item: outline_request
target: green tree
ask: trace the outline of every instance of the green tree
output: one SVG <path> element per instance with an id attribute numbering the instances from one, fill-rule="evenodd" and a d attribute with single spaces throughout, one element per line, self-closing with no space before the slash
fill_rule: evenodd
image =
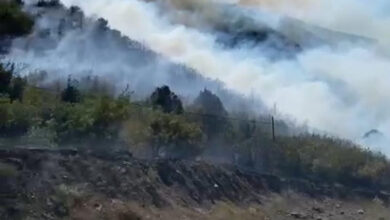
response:
<path id="1" fill-rule="evenodd" d="M 0 63 L 0 93 L 7 94 L 8 94 L 12 78 L 13 74 L 13 70 L 14 68 L 12 64 L 8 69 L 4 64 L 2 64 Z"/>
<path id="2" fill-rule="evenodd" d="M 15 100 L 20 100 L 18 101 L 22 102 L 24 91 L 26 84 L 26 80 L 19 76 L 17 76 L 12 80 L 12 84 L 10 88 L 9 89 L 9 97 L 11 101 L 11 102 Z"/>
<path id="3" fill-rule="evenodd" d="M 194 101 L 193 105 L 193 109 L 198 113 L 203 126 L 203 129 L 209 138 L 210 139 L 214 139 L 219 138 L 228 127 L 229 123 L 227 118 L 228 114 L 224 107 L 222 102 L 217 95 L 213 94 L 210 90 L 204 89 L 206 90 L 201 91 L 197 98 Z"/>
<path id="4" fill-rule="evenodd" d="M 10 1 L 0 1 L 0 36 L 13 36 L 15 37 L 24 35 L 30 33 L 34 24 L 33 19 L 27 14 L 21 10 L 20 4 Z"/>
<path id="5" fill-rule="evenodd" d="M 62 92 L 61 95 L 61 100 L 65 102 L 73 103 L 77 103 L 81 101 L 81 96 L 80 92 L 75 84 L 77 83 L 77 81 L 73 81 L 70 76 L 68 79 L 67 86 Z"/>
<path id="6" fill-rule="evenodd" d="M 181 101 L 176 94 L 172 92 L 168 86 L 161 86 L 163 87 L 156 88 L 156 89 L 152 94 L 150 98 L 151 102 L 154 107 L 161 108 L 161 110 L 165 113 L 172 113 L 179 114 L 183 113 L 183 106 Z"/>

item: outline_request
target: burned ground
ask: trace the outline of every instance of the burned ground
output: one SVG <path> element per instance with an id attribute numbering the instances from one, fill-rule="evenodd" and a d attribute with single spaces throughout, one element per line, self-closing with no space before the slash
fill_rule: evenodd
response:
<path id="1" fill-rule="evenodd" d="M 232 211 L 231 219 L 236 213 L 238 218 L 250 219 L 254 217 L 262 219 L 287 219 L 291 218 L 320 219 L 313 216 L 333 215 L 327 219 L 366 219 L 372 207 L 385 209 L 389 196 L 382 192 L 359 189 L 348 189 L 341 186 L 327 186 L 302 180 L 285 179 L 274 176 L 245 171 L 231 165 L 215 165 L 201 161 L 165 160 L 142 160 L 134 158 L 130 154 L 119 153 L 104 157 L 90 153 L 67 150 L 55 151 L 38 149 L 32 150 L 15 149 L 0 151 L 0 186 L 1 219 L 170 219 L 180 219 L 182 215 L 189 219 L 199 219 L 214 216 L 216 220 Z M 331 201 L 346 204 L 340 207 Z M 369 208 L 359 204 L 370 204 Z M 346 218 L 338 218 L 341 214 Z M 372 200 L 379 201 L 373 204 Z"/>

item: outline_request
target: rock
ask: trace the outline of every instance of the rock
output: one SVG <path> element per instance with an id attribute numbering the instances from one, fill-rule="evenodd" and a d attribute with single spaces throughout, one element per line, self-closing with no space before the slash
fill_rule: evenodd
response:
<path id="1" fill-rule="evenodd" d="M 118 171 L 122 174 L 125 174 L 127 172 L 125 168 L 122 168 Z"/>
<path id="2" fill-rule="evenodd" d="M 257 213 L 257 212 L 256 208 L 252 207 L 250 207 L 249 210 L 250 213 L 253 214 Z"/>
<path id="3" fill-rule="evenodd" d="M 95 205 L 94 203 L 94 207 L 97 211 L 101 211 L 102 209 L 102 205 L 97 203 Z"/>
<path id="4" fill-rule="evenodd" d="M 15 216 L 21 213 L 22 212 L 22 208 L 17 206 L 12 206 L 14 207 L 8 207 L 7 210 L 8 215 L 13 216 Z"/>
<path id="5" fill-rule="evenodd" d="M 320 207 L 312 207 L 312 210 L 318 212 L 318 213 L 322 213 L 325 211 Z"/>
<path id="6" fill-rule="evenodd" d="M 49 219 L 52 220 L 53 218 L 53 220 L 56 218 L 54 217 L 48 213 L 43 213 L 42 215 L 45 219 Z"/>
<path id="7" fill-rule="evenodd" d="M 306 215 L 303 214 L 298 212 L 292 212 L 288 215 L 297 219 L 306 219 Z"/>
<path id="8" fill-rule="evenodd" d="M 18 170 L 22 170 L 24 165 L 23 166 L 23 161 L 21 159 L 15 158 L 6 158 L 5 161 L 6 162 L 11 164 L 17 167 Z"/>
<path id="9" fill-rule="evenodd" d="M 46 204 L 48 207 L 52 207 L 54 205 L 51 199 L 52 198 L 47 198 L 46 200 Z"/>
<path id="10" fill-rule="evenodd" d="M 359 209 L 357 212 L 358 214 L 363 215 L 365 213 L 363 209 Z"/>
<path id="11" fill-rule="evenodd" d="M 376 196 L 373 200 L 373 202 L 379 205 L 383 206 L 384 205 L 384 201 L 379 198 Z"/>
<path id="12" fill-rule="evenodd" d="M 61 217 L 64 217 L 68 215 L 68 210 L 65 206 L 61 205 L 59 205 L 55 208 L 54 212 L 55 210 L 55 214 Z"/>

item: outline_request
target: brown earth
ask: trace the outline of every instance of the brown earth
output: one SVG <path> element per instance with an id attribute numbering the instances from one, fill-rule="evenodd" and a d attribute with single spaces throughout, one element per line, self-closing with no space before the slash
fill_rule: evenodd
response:
<path id="1" fill-rule="evenodd" d="M 33 150 L 0 150 L 0 219 L 78 219 L 82 220 L 97 219 L 124 220 L 145 219 L 265 219 L 286 220 L 290 219 L 379 220 L 390 219 L 390 211 L 388 207 L 388 195 L 383 192 L 364 189 L 350 189 L 340 186 L 329 186 L 302 180 L 288 180 L 273 176 L 244 171 L 230 165 L 215 165 L 201 161 L 160 160 L 150 161 L 136 159 L 126 153 L 104 154 L 96 155 L 69 150 L 54 151 L 37 149 Z"/>

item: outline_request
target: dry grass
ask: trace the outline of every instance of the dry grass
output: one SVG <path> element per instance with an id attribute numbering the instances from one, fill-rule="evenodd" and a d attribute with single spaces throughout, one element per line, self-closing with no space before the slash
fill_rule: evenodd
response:
<path id="1" fill-rule="evenodd" d="M 133 202 L 125 202 L 118 200 L 100 198 L 94 197 L 96 198 L 90 198 L 77 207 L 73 207 L 71 210 L 71 219 L 78 220 L 137 220 L 146 219 L 155 220 L 153 219 L 168 220 L 178 219 L 185 220 L 227 220 L 225 219 L 234 220 L 266 220 L 268 219 L 261 210 L 259 206 L 240 207 L 230 203 L 220 202 L 215 205 L 210 209 L 202 208 L 190 208 L 181 206 L 169 207 L 161 209 L 155 207 L 143 206 Z"/>
<path id="2" fill-rule="evenodd" d="M 353 200 L 345 201 L 329 198 L 312 198 L 294 193 L 282 194 L 284 195 L 277 194 L 266 196 L 263 200 L 263 204 L 242 205 L 238 205 L 227 202 L 217 202 L 216 204 L 206 207 L 201 207 L 178 205 L 172 204 L 172 207 L 158 208 L 138 203 L 134 201 L 123 201 L 95 195 L 86 197 L 79 202 L 74 204 L 70 211 L 70 219 L 79 220 L 142 220 L 146 219 L 155 220 L 173 220 L 177 219 L 184 220 L 291 220 L 296 219 L 288 214 L 295 213 L 301 213 L 305 215 L 307 219 L 349 220 L 385 220 L 389 219 L 390 211 L 380 200 L 371 201 Z M 364 214 L 359 214 L 358 210 L 364 210 Z"/>

